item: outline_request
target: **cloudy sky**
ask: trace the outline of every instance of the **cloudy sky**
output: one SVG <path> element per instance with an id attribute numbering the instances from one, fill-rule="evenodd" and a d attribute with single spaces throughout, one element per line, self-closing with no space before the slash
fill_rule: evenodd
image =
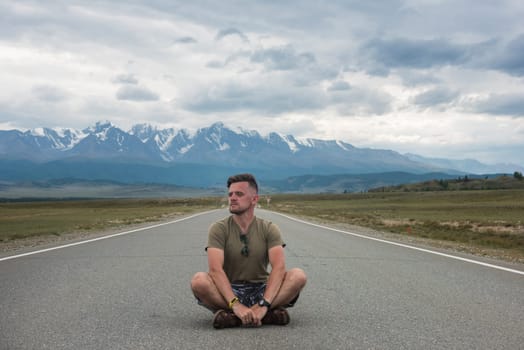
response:
<path id="1" fill-rule="evenodd" d="M 29 129 L 39 127 L 66 127 L 83 129 L 105 119 L 125 130 L 138 123 L 148 123 L 158 127 L 195 130 L 221 120 L 228 127 L 259 131 L 263 135 L 273 131 L 302 138 L 337 139 L 362 147 L 394 149 L 399 152 L 457 159 L 472 158 L 488 163 L 511 162 L 524 166 L 524 2 L 520 0 L 432 0 L 322 1 L 140 0 L 118 1 L 79 0 L 47 1 L 0 1 L 0 129 Z"/>

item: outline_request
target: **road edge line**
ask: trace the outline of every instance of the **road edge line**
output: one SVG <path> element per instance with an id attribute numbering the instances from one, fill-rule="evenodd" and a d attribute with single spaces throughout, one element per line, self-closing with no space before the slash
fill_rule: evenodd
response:
<path id="1" fill-rule="evenodd" d="M 0 262 L 4 261 L 23 257 L 42 253 L 55 250 L 66 248 L 79 245 L 93 242 L 111 238 L 146 230 L 167 225 L 179 222 L 216 211 L 217 209 L 208 211 L 195 214 L 185 217 L 174 220 L 153 225 L 139 228 L 117 233 L 81 241 L 52 247 L 29 252 L 8 256 L 0 258 Z"/>
<path id="2" fill-rule="evenodd" d="M 276 212 L 272 212 L 289 219 L 312 226 L 321 228 L 362 238 L 379 242 L 415 250 L 458 260 L 483 266 L 487 267 L 517 274 L 524 275 L 524 271 L 509 268 L 497 265 L 487 263 L 476 260 L 461 257 L 428 249 L 391 241 L 359 234 L 352 232 L 334 228 L 329 227 L 299 219 L 288 215 Z"/>

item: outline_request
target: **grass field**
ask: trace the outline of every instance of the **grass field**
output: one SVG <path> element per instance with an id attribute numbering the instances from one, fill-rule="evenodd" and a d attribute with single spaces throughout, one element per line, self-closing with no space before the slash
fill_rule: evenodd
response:
<path id="1" fill-rule="evenodd" d="M 106 200 L 58 201 L 12 202 L 0 203 L 0 242 L 39 236 L 60 235 L 73 232 L 86 232 L 106 229 L 141 223 L 158 221 L 218 206 L 217 205 L 218 198 L 192 198 L 190 199 L 128 199 Z"/>
<path id="2" fill-rule="evenodd" d="M 272 196 L 271 205 L 273 210 L 298 215 L 317 218 L 331 223 L 346 223 L 404 235 L 463 244 L 474 248 L 504 251 L 504 255 L 520 261 L 524 261 L 524 190 L 486 190 L 480 191 L 401 192 L 372 193 L 329 195 L 282 195 Z"/>
<path id="3" fill-rule="evenodd" d="M 474 248 L 496 250 L 509 259 L 524 262 L 524 190 L 483 190 L 477 191 L 401 192 L 311 195 L 271 195 L 271 210 L 319 219 L 324 222 L 351 224 L 406 236 L 456 243 Z M 0 242 L 11 242 L 29 237 L 58 236 L 73 232 L 92 232 L 129 225 L 159 221 L 190 213 L 219 207 L 224 199 L 217 197 L 181 199 L 131 199 L 68 201 L 16 202 L 0 203 Z M 264 196 L 259 203 L 265 206 Z"/>

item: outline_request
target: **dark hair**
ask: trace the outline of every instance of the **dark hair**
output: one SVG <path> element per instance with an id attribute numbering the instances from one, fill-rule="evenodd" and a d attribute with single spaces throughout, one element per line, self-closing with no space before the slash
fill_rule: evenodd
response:
<path id="1" fill-rule="evenodd" d="M 255 178 L 252 174 L 246 173 L 242 174 L 240 174 L 234 175 L 229 177 L 227 183 L 227 188 L 229 188 L 232 183 L 243 182 L 248 182 L 250 186 L 256 190 L 256 193 L 258 193 L 258 186 L 257 182 Z"/>

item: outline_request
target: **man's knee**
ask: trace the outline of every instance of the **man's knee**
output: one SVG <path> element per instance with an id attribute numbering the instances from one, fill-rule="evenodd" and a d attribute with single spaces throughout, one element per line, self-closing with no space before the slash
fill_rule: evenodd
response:
<path id="1" fill-rule="evenodd" d="M 210 283 L 208 275 L 206 272 L 197 272 L 193 277 L 190 284 L 192 290 L 195 294 L 199 294 L 209 289 L 209 285 Z"/>
<path id="2" fill-rule="evenodd" d="M 287 279 L 294 285 L 300 289 L 302 289 L 305 285 L 307 281 L 307 277 L 305 273 L 302 269 L 298 268 L 294 268 L 287 271 L 286 275 L 286 279 Z"/>

